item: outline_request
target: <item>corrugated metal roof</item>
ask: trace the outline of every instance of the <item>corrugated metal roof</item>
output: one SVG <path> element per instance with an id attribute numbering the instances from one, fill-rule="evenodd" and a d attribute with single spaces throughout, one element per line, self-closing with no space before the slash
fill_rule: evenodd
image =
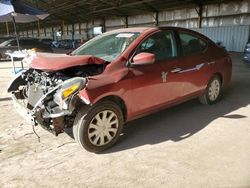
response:
<path id="1" fill-rule="evenodd" d="M 63 19 L 65 24 L 82 23 L 88 21 L 90 22 L 94 19 L 104 19 L 112 17 L 125 17 L 135 15 L 147 14 L 151 12 L 159 12 L 165 10 L 194 6 L 205 4 L 217 3 L 228 2 L 227 0 L 81 0 L 77 1 L 65 0 L 53 0 L 49 1 L 45 0 L 23 0 L 23 2 L 35 7 L 42 9 L 51 15 L 40 23 L 47 26 L 49 26 L 61 24 Z M 20 25 L 21 28 L 30 26 L 30 28 L 35 25 L 30 24 Z M 4 30 L 5 26 L 1 23 L 0 29 Z"/>

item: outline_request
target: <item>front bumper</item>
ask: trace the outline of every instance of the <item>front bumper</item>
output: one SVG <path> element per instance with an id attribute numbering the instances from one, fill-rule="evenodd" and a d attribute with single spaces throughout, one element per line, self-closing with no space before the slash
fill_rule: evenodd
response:
<path id="1" fill-rule="evenodd" d="M 63 110 L 55 115 L 56 114 L 50 114 L 44 109 L 46 108 L 43 104 L 42 108 L 38 107 L 37 108 L 33 108 L 32 110 L 27 107 L 26 106 L 25 102 L 23 102 L 22 98 L 20 101 L 19 97 L 20 93 L 16 92 L 13 92 L 12 95 L 14 106 L 18 113 L 27 121 L 31 123 L 36 126 L 39 125 L 46 130 L 56 135 L 56 136 L 61 133 L 64 132 L 64 128 L 67 123 L 66 121 L 65 123 L 65 116 L 69 116 L 72 115 L 73 111 L 63 111 Z M 73 100 L 72 98 L 71 105 L 75 107 L 76 107 L 77 102 L 79 104 L 81 103 L 77 100 L 82 100 L 76 96 L 75 96 Z"/>
<path id="2" fill-rule="evenodd" d="M 13 103 L 16 110 L 25 120 L 31 123 L 36 126 L 39 125 L 44 129 L 56 135 L 57 135 L 62 132 L 63 132 L 62 129 L 63 131 L 62 127 L 55 127 L 51 126 L 48 122 L 49 122 L 42 118 L 41 112 L 32 110 L 28 109 L 30 108 L 25 107 L 23 102 L 18 99 L 16 95 L 17 95 L 17 93 L 13 93 L 12 96 Z M 54 121 L 57 120 L 56 118 Z M 41 115 L 38 115 L 39 114 Z"/>
<path id="3" fill-rule="evenodd" d="M 24 71 L 19 74 L 14 78 L 9 87 L 8 90 L 12 95 L 13 102 L 15 107 L 20 115 L 25 119 L 35 125 L 40 125 L 47 130 L 57 135 L 63 131 L 64 127 L 69 126 L 68 122 L 73 122 L 69 121 L 69 117 L 72 117 L 76 109 L 78 104 L 83 104 L 84 102 L 78 95 L 79 90 L 86 86 L 86 81 L 82 78 L 72 78 L 76 80 L 82 79 L 82 84 L 78 91 L 76 91 L 66 98 L 61 100 L 60 96 L 60 92 L 63 87 L 66 87 L 73 81 L 69 79 L 58 85 L 46 93 L 42 92 L 41 88 L 39 86 L 35 86 L 29 85 L 28 92 L 24 92 L 27 84 L 21 75 L 26 72 Z"/>
<path id="4" fill-rule="evenodd" d="M 31 110 L 27 108 L 23 105 L 21 101 L 18 100 L 15 93 L 13 93 L 12 96 L 13 101 L 14 105 L 15 108 L 20 115 L 25 119 L 30 122 L 34 123 L 36 126 L 38 122 L 36 120 L 34 116 L 34 112 Z"/>

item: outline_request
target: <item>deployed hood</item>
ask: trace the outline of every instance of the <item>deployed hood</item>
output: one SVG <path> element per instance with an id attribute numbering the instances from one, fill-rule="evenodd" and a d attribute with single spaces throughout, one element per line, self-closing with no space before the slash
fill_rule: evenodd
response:
<path id="1" fill-rule="evenodd" d="M 24 60 L 26 62 L 30 65 L 31 68 L 40 70 L 55 71 L 60 70 L 71 67 L 84 65 L 93 64 L 104 64 L 105 60 L 90 55 L 72 56 L 64 54 L 41 53 L 40 53 L 37 53 L 26 57 Z"/>

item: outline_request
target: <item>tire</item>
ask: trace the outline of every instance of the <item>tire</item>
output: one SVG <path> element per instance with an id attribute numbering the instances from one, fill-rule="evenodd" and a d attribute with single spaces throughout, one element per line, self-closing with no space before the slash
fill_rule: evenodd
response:
<path id="1" fill-rule="evenodd" d="M 124 122 L 122 112 L 119 106 L 115 103 L 111 101 L 104 101 L 96 104 L 89 109 L 88 110 L 84 109 L 80 110 L 77 114 L 75 120 L 73 128 L 73 133 L 76 140 L 84 149 L 91 152 L 98 153 L 112 146 L 118 139 L 122 131 Z"/>
<path id="2" fill-rule="evenodd" d="M 76 142 L 79 143 L 78 132 L 78 122 L 83 120 L 83 119 L 87 113 L 89 109 L 89 107 L 87 106 L 83 106 L 79 111 L 76 116 L 74 122 L 72 129 L 73 135 L 73 136 Z"/>
<path id="3" fill-rule="evenodd" d="M 209 82 L 206 89 L 204 94 L 203 95 L 199 97 L 199 101 L 203 104 L 207 104 L 209 105 L 217 103 L 220 98 L 222 87 L 222 85 L 220 77 L 216 75 L 217 76 L 212 77 L 212 78 Z"/>

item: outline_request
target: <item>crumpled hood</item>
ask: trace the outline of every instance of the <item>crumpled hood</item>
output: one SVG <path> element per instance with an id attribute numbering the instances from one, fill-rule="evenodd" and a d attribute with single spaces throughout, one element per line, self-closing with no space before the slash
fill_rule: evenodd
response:
<path id="1" fill-rule="evenodd" d="M 90 55 L 72 56 L 64 54 L 41 53 L 36 53 L 25 58 L 24 61 L 28 63 L 31 68 L 40 70 L 51 71 L 55 71 L 60 70 L 71 67 L 84 65 L 91 64 L 104 64 L 105 60 Z"/>

